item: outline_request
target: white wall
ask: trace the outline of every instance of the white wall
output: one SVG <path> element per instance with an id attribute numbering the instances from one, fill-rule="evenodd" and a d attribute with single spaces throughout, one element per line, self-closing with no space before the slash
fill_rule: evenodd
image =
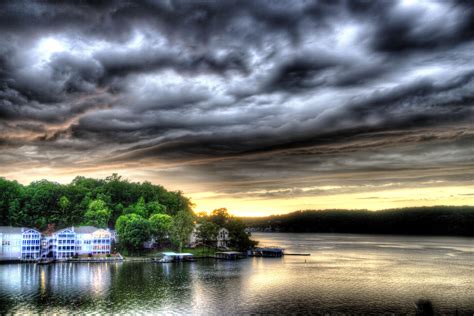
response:
<path id="1" fill-rule="evenodd" d="M 0 233 L 1 237 L 0 250 L 0 260 L 20 260 L 21 258 L 22 235 L 21 233 L 16 234 Z"/>
<path id="2" fill-rule="evenodd" d="M 92 253 L 93 251 L 93 239 L 92 234 L 77 234 L 76 237 L 76 251 L 78 255 L 82 255 Z"/>

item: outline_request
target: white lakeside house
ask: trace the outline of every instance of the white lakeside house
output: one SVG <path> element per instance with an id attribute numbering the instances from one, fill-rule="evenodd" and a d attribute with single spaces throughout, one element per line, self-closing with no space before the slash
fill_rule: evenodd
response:
<path id="1" fill-rule="evenodd" d="M 40 232 L 34 229 L 21 227 L 0 226 L 0 260 L 35 260 L 39 258 L 41 253 L 41 236 Z"/>
<path id="2" fill-rule="evenodd" d="M 73 257 L 76 253 L 75 244 L 76 246 L 76 234 L 74 231 L 74 227 L 66 228 L 53 233 L 50 242 L 52 245 L 52 250 L 53 258 L 60 260 L 69 258 Z"/>
<path id="3" fill-rule="evenodd" d="M 76 234 L 76 252 L 78 255 L 91 254 L 109 254 L 111 250 L 112 233 L 107 229 L 102 229 L 91 226 L 82 226 L 73 228 Z"/>
<path id="4" fill-rule="evenodd" d="M 80 255 L 109 254 L 111 250 L 111 232 L 107 229 L 102 229 L 91 226 L 79 226 L 77 227 L 72 227 L 63 229 L 54 233 L 49 239 L 48 244 L 52 244 L 52 252 L 53 258 L 60 260 L 70 258 L 76 255 Z"/>
<path id="5" fill-rule="evenodd" d="M 227 248 L 230 241 L 229 232 L 227 228 L 221 227 L 218 231 L 216 240 L 215 240 L 217 248 Z M 189 240 L 190 240 L 189 244 L 191 247 L 195 247 L 201 243 L 202 242 L 198 236 L 198 231 L 201 224 L 196 224 L 193 229 L 192 233 L 190 235 Z"/>
<path id="6" fill-rule="evenodd" d="M 230 240 L 229 236 L 229 232 L 228 229 L 224 228 L 220 228 L 222 229 L 219 229 L 217 237 L 217 247 L 220 248 L 227 248 Z"/>
<path id="7" fill-rule="evenodd" d="M 111 241 L 112 233 L 107 229 L 102 229 L 91 226 L 85 226 L 73 227 L 62 229 L 53 233 L 49 236 L 42 236 L 40 232 L 34 229 L 21 227 L 0 226 L 0 261 L 25 260 L 36 260 L 42 258 L 52 258 L 60 260 L 64 260 L 72 257 L 76 255 L 84 255 L 109 254 L 111 251 Z"/>

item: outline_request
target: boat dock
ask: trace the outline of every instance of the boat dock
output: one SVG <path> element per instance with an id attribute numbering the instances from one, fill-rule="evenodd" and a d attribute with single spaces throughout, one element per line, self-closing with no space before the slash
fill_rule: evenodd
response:
<path id="1" fill-rule="evenodd" d="M 215 259 L 228 260 L 236 260 L 240 259 L 245 258 L 247 257 L 245 253 L 234 251 L 225 251 L 223 252 L 216 252 L 214 257 Z"/>
<path id="2" fill-rule="evenodd" d="M 196 261 L 193 254 L 189 253 L 183 253 L 167 252 L 163 252 L 163 257 L 160 259 L 155 259 L 152 261 L 163 263 L 175 262 L 192 261 Z"/>
<path id="3" fill-rule="evenodd" d="M 285 256 L 311 256 L 311 254 L 309 253 L 285 253 Z"/>
<path id="4" fill-rule="evenodd" d="M 312 254 L 308 253 L 286 253 L 283 248 L 277 247 L 258 247 L 251 250 L 249 252 L 249 256 L 260 257 L 273 257 L 273 258 L 285 256 L 309 256 Z"/>
<path id="5" fill-rule="evenodd" d="M 260 257 L 282 257 L 284 254 L 284 250 L 283 248 L 275 247 L 259 247 L 252 250 L 251 251 L 251 256 Z"/>

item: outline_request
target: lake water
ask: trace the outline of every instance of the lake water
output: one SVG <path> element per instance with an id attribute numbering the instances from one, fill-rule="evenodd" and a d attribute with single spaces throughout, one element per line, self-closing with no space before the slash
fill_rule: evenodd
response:
<path id="1" fill-rule="evenodd" d="M 447 237 L 415 237 L 321 234 L 298 234 L 256 233 L 252 236 L 264 245 L 283 246 L 287 252 L 311 253 L 310 257 L 287 256 L 283 258 L 251 258 L 234 262 L 205 260 L 192 263 L 170 264 L 140 263 L 99 263 L 83 264 L 63 263 L 45 266 L 38 266 L 34 264 L 0 264 L 0 314 L 13 313 L 23 314 L 78 313 L 118 313 L 223 315 L 234 314 L 269 313 L 328 314 L 356 313 L 415 314 L 414 302 L 419 299 L 430 299 L 437 314 L 473 315 L 474 311 L 474 239 Z"/>

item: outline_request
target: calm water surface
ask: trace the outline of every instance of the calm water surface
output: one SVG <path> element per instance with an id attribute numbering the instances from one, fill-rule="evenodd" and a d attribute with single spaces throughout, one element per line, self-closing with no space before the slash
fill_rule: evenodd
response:
<path id="1" fill-rule="evenodd" d="M 65 313 L 69 314 L 108 313 L 183 314 L 216 315 L 262 313 L 278 314 L 357 313 L 414 314 L 414 302 L 421 298 L 430 300 L 438 314 L 472 315 L 474 311 L 474 239 L 445 237 L 441 238 L 430 237 L 369 236 L 363 235 L 254 233 L 254 238 L 264 245 L 282 246 L 289 252 L 311 252 L 311 257 L 288 256 L 276 259 L 254 258 L 233 262 L 206 260 L 193 263 L 171 264 L 138 263 L 90 264 L 63 263 L 46 266 L 30 264 L 16 264 L 0 265 L 0 313 L 36 314 Z"/>

